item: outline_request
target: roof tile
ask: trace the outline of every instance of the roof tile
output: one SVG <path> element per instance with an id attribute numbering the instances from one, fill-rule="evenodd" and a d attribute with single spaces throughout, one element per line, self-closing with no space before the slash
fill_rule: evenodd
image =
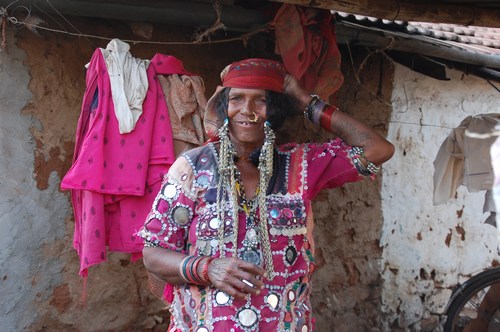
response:
<path id="1" fill-rule="evenodd" d="M 355 20 L 359 24 L 378 27 L 387 30 L 391 30 L 396 25 L 398 30 L 414 35 L 420 35 L 435 38 L 445 41 L 461 44 L 462 47 L 472 52 L 492 54 L 500 54 L 500 28 L 469 26 L 463 26 L 455 24 L 440 24 L 424 22 L 408 22 L 384 20 L 366 16 L 358 15 L 351 15 L 348 13 L 336 12 L 341 19 Z"/>

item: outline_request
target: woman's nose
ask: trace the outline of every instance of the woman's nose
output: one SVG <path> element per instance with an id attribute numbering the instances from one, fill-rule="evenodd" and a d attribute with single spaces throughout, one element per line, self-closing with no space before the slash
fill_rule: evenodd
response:
<path id="1" fill-rule="evenodd" d="M 243 104 L 241 111 L 241 113 L 249 115 L 253 113 L 253 107 L 250 102 L 247 102 Z"/>

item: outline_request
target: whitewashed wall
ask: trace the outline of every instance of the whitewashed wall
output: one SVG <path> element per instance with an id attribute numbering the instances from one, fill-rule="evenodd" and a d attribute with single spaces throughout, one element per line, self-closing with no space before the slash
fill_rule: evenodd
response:
<path id="1" fill-rule="evenodd" d="M 387 316 L 384 323 L 388 329 L 395 321 L 397 326 L 419 331 L 435 325 L 444 309 L 455 284 L 491 265 L 494 260 L 499 261 L 497 229 L 483 222 L 488 215 L 483 213 L 484 192 L 471 193 L 463 186 L 459 187 L 456 198 L 435 207 L 432 200 L 434 167 L 433 163 L 442 142 L 465 117 L 474 114 L 500 112 L 500 93 L 484 80 L 455 71 L 448 71 L 449 81 L 439 81 L 419 74 L 397 65 L 394 74 L 393 109 L 387 138 L 396 145 L 394 158 L 384 166 L 382 193 L 384 222 L 381 244 L 384 248 L 381 272 L 384 280 L 383 295 L 383 310 Z"/>

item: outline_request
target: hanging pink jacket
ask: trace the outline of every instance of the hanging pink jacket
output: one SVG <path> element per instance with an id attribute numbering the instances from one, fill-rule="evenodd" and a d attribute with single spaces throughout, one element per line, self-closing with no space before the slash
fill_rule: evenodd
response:
<path id="1" fill-rule="evenodd" d="M 100 49 L 96 49 L 89 64 L 86 76 L 86 89 L 83 100 L 82 109 L 77 128 L 73 164 L 61 182 L 61 189 L 70 189 L 74 213 L 75 227 L 73 244 L 80 257 L 80 274 L 86 277 L 88 267 L 106 261 L 107 247 L 111 251 L 131 253 L 139 258 L 143 245 L 142 239 L 134 235 L 143 224 L 146 216 L 160 187 L 161 181 L 175 159 L 172 130 L 164 95 L 156 77 L 159 74 L 167 75 L 172 74 L 192 75 L 184 69 L 181 61 L 174 57 L 157 54 L 152 59 L 147 71 L 149 87 L 143 105 L 143 112 L 134 130 L 126 134 L 120 134 L 113 106 L 110 82 L 104 58 Z"/>

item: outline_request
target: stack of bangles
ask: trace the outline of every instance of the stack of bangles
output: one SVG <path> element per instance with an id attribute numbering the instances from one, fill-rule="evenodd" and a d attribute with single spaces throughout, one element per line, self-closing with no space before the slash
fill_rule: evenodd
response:
<path id="1" fill-rule="evenodd" d="M 304 116 L 316 124 L 327 130 L 331 129 L 331 118 L 333 113 L 339 109 L 336 107 L 328 104 L 317 95 L 311 95 L 311 99 L 304 112 Z M 352 147 L 351 152 L 350 150 L 351 157 L 356 167 L 361 174 L 366 175 L 370 175 L 378 173 L 380 169 L 380 167 L 367 160 L 364 154 L 363 148 L 359 147 Z"/>
<path id="2" fill-rule="evenodd" d="M 331 127 L 331 119 L 332 115 L 335 111 L 339 110 L 337 107 L 329 105 L 324 101 L 317 95 L 311 95 L 311 100 L 307 106 L 304 112 L 304 116 L 311 121 L 316 124 L 329 131 Z"/>
<path id="3" fill-rule="evenodd" d="M 380 167 L 367 160 L 364 154 L 364 151 L 362 147 L 353 146 L 350 151 L 350 155 L 352 159 L 354 164 L 360 173 L 364 175 L 370 175 L 378 173 L 380 171 Z"/>
<path id="4" fill-rule="evenodd" d="M 214 258 L 205 256 L 187 256 L 181 260 L 179 268 L 179 273 L 182 279 L 187 283 L 199 285 L 208 285 L 211 283 L 209 279 L 208 273 L 208 269 L 210 264 Z M 198 272 L 198 268 L 202 263 L 201 274 Z"/>

